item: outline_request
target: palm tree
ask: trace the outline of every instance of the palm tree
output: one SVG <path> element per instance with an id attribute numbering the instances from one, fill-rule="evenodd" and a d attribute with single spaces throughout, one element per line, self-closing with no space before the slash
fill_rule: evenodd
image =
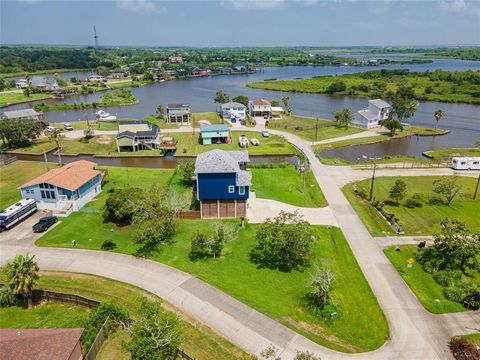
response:
<path id="1" fill-rule="evenodd" d="M 4 272 L 6 276 L 6 284 L 13 294 L 18 294 L 27 299 L 28 306 L 29 310 L 32 306 L 32 293 L 37 284 L 39 277 L 38 273 L 39 267 L 34 259 L 34 255 L 30 256 L 28 255 L 18 255 L 12 260 L 7 263 L 4 268 Z"/>
<path id="2" fill-rule="evenodd" d="M 290 98 L 287 96 L 286 96 L 282 98 L 282 101 L 285 107 L 285 111 L 287 115 L 290 115 L 291 113 L 291 107 L 290 109 L 289 104 Z"/>
<path id="3" fill-rule="evenodd" d="M 438 125 L 438 123 L 444 115 L 444 111 L 440 109 L 439 109 L 435 111 L 434 115 L 436 120 L 436 124 L 435 129 L 437 129 Z"/>
<path id="4" fill-rule="evenodd" d="M 57 152 L 59 159 L 59 163 L 61 167 L 61 161 L 60 148 L 59 144 L 60 138 L 60 132 L 58 128 L 54 128 L 50 133 L 49 135 L 50 139 L 55 141 L 57 150 Z"/>
<path id="5" fill-rule="evenodd" d="M 164 114 L 165 111 L 163 106 L 162 105 L 158 105 L 156 109 L 156 112 L 160 118 L 163 118 Z"/>

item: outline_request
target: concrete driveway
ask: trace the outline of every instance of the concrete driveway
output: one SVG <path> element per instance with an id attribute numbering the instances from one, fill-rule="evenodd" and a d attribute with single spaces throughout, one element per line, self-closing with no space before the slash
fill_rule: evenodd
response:
<path id="1" fill-rule="evenodd" d="M 330 207 L 316 208 L 307 208 L 294 206 L 281 202 L 269 199 L 257 198 L 255 192 L 251 192 L 248 202 L 247 213 L 247 218 L 250 223 L 263 223 L 266 219 L 275 217 L 282 211 L 293 213 L 293 212 L 297 212 L 305 218 L 311 225 L 326 225 L 339 226 L 331 211 Z"/>

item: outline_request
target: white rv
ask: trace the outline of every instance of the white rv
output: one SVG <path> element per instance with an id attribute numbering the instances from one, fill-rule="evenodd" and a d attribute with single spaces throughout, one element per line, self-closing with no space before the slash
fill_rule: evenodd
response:
<path id="1" fill-rule="evenodd" d="M 451 167 L 456 170 L 480 170 L 480 157 L 453 157 Z"/>

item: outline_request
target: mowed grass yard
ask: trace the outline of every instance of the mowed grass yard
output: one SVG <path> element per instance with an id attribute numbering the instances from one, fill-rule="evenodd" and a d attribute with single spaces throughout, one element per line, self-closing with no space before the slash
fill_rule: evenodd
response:
<path id="1" fill-rule="evenodd" d="M 0 93 L 0 107 L 7 106 L 13 104 L 25 102 L 30 101 L 41 100 L 54 97 L 52 94 L 38 93 L 31 94 L 28 98 L 22 91 L 18 92 L 4 92 Z"/>
<path id="2" fill-rule="evenodd" d="M 365 130 L 352 127 L 344 128 L 338 128 L 333 121 L 321 119 L 318 120 L 318 132 L 317 129 L 317 121 L 315 118 L 296 116 L 281 115 L 284 117 L 280 120 L 270 120 L 267 128 L 288 132 L 310 141 L 317 141 L 360 133 Z"/>
<path id="3" fill-rule="evenodd" d="M 244 359 L 245 353 L 237 347 L 208 327 L 189 317 L 151 293 L 131 285 L 102 277 L 84 274 L 50 271 L 40 271 L 40 277 L 38 288 L 48 290 L 76 294 L 103 302 L 114 302 L 127 308 L 134 318 L 138 316 L 139 306 L 138 298 L 142 296 L 152 301 L 162 302 L 163 307 L 178 314 L 183 319 L 182 338 L 181 348 L 196 359 L 202 360 L 217 359 L 221 360 L 238 359 Z M 56 303 L 49 303 L 30 310 L 18 307 L 6 308 L 0 308 L 0 327 L 81 327 L 81 320 L 87 316 L 89 311 L 84 308 Z M 121 349 L 121 342 L 129 339 L 127 335 L 119 330 L 107 338 L 97 359 L 102 360 L 126 360 L 131 358 L 129 354 Z M 4 280 L 1 274 L 0 280 Z"/>
<path id="4" fill-rule="evenodd" d="M 84 307 L 53 302 L 48 302 L 35 307 L 31 309 L 22 306 L 0 307 L 0 328 L 69 328 L 82 327 L 83 322 L 88 316 L 89 310 Z"/>
<path id="5" fill-rule="evenodd" d="M 289 204 L 302 207 L 323 207 L 328 205 L 321 190 L 312 172 L 308 171 L 306 176 L 305 189 L 303 192 L 303 174 L 296 171 L 294 164 L 288 166 L 281 168 L 266 169 L 262 168 L 251 168 L 252 176 L 252 188 L 255 192 L 256 197 L 261 198 L 267 198 L 283 202 Z"/>
<path id="6" fill-rule="evenodd" d="M 471 230 L 480 231 L 480 223 L 478 215 L 480 207 L 480 197 L 473 201 L 472 197 L 477 179 L 469 177 L 458 177 L 458 183 L 461 188 L 459 194 L 452 202 L 450 206 L 443 204 L 429 204 L 428 199 L 438 195 L 433 192 L 433 181 L 441 178 L 433 176 L 418 176 L 416 177 L 400 177 L 407 185 L 407 199 L 415 194 L 422 194 L 425 198 L 422 203 L 422 207 L 410 209 L 403 205 L 405 201 L 404 199 L 399 206 L 385 205 L 387 211 L 396 215 L 404 229 L 405 235 L 432 235 L 440 230 L 440 222 L 446 218 L 456 219 L 466 223 Z M 390 228 L 386 222 L 367 200 L 361 198 L 353 192 L 353 184 L 348 184 L 343 188 L 343 192 L 362 220 L 365 225 L 373 236 L 395 235 L 394 231 Z M 389 192 L 398 177 L 381 177 L 375 179 L 374 192 L 375 199 L 385 202 L 389 200 Z M 358 189 L 369 193 L 370 180 L 366 179 L 357 183 Z"/>
<path id="7" fill-rule="evenodd" d="M 420 264 L 414 262 L 411 270 L 406 269 L 407 259 L 411 258 L 415 259 L 415 256 L 418 250 L 415 245 L 400 246 L 401 251 L 395 251 L 395 245 L 384 250 L 385 254 L 425 308 L 432 313 L 444 313 L 466 311 L 467 309 L 460 304 L 447 299 L 443 293 L 444 287 L 437 283 L 431 274 L 424 271 Z M 480 285 L 480 273 L 477 271 L 469 271 L 468 274 L 473 278 L 479 287 Z M 480 261 L 480 253 L 479 258 Z"/>
<path id="8" fill-rule="evenodd" d="M 47 170 L 44 162 L 22 161 L 19 160 L 0 168 L 0 209 L 3 209 L 11 205 L 21 199 L 21 194 L 18 188 L 20 186 L 34 178 L 46 172 Z M 59 165 L 49 163 L 48 166 L 51 170 Z"/>
<path id="9" fill-rule="evenodd" d="M 223 256 L 218 259 L 209 259 L 192 262 L 188 257 L 192 235 L 197 230 L 207 233 L 212 231 L 212 221 L 188 220 L 179 220 L 173 245 L 162 246 L 158 252 L 152 255 L 152 259 L 191 273 L 319 343 L 341 351 L 354 352 L 371 350 L 380 347 L 388 336 L 387 324 L 375 298 L 362 274 L 350 249 L 340 230 L 336 228 L 315 227 L 318 239 L 313 247 L 314 251 L 311 263 L 330 266 L 337 273 L 337 283 L 334 292 L 339 314 L 337 319 L 322 319 L 313 314 L 305 305 L 304 298 L 307 291 L 306 286 L 313 267 L 303 272 L 295 271 L 288 273 L 266 269 L 260 269 L 249 261 L 249 253 L 255 242 L 255 232 L 259 225 L 248 225 L 239 231 L 238 238 L 226 244 Z M 62 219 L 58 225 L 37 241 L 38 246 L 71 247 L 71 241 L 75 238 L 78 248 L 99 250 L 105 240 L 113 240 L 118 247 L 113 251 L 129 254 L 133 254 L 139 246 L 132 241 L 133 226 L 118 226 L 112 223 L 104 222 L 101 213 L 109 188 L 127 185 L 148 187 L 155 183 L 159 187 L 176 187 L 188 194 L 190 190 L 184 188 L 173 175 L 173 170 L 109 168 L 109 179 L 102 193 L 79 212 Z M 224 220 L 237 224 L 238 220 Z"/>

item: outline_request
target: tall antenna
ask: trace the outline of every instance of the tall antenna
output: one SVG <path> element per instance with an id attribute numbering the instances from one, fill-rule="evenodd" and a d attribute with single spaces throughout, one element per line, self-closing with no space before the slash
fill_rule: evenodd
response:
<path id="1" fill-rule="evenodd" d="M 96 27 L 94 24 L 94 31 L 95 47 L 97 51 L 99 47 L 98 39 L 99 37 L 97 34 Z"/>

